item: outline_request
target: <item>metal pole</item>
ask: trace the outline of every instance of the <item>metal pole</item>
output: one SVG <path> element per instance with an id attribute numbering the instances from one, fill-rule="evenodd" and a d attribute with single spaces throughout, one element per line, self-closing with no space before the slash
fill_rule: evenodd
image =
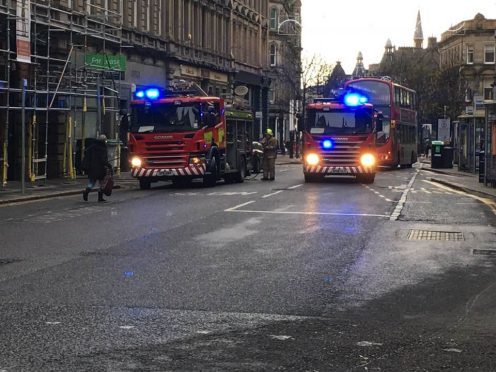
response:
<path id="1" fill-rule="evenodd" d="M 26 97 L 27 79 L 22 79 L 22 101 L 21 124 L 21 141 L 22 139 L 21 148 L 21 190 L 22 194 L 25 194 L 26 188 L 25 182 L 26 164 L 26 155 L 25 150 L 26 152 L 25 146 L 26 146 L 25 142 L 26 136 L 25 117 L 26 105 Z"/>
<path id="2" fill-rule="evenodd" d="M 97 92 L 96 96 L 97 114 L 97 137 L 101 134 L 102 134 L 101 105 L 101 97 L 100 93 L 101 85 L 101 76 L 99 75 L 97 79 Z"/>

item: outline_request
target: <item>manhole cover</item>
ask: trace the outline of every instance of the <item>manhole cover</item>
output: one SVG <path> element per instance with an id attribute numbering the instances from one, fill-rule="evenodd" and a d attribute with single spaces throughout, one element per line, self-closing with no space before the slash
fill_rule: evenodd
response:
<path id="1" fill-rule="evenodd" d="M 474 255 L 478 255 L 491 256 L 496 257 L 496 250 L 488 249 L 473 249 L 473 251 L 472 251 Z"/>
<path id="2" fill-rule="evenodd" d="M 424 230 L 417 230 L 411 229 L 408 234 L 408 240 L 426 240 L 449 241 L 460 241 L 464 240 L 463 233 L 459 232 L 434 231 Z"/>

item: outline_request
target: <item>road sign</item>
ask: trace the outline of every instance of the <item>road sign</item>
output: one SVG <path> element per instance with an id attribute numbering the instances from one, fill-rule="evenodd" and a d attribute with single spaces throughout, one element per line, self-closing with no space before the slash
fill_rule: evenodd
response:
<path id="1" fill-rule="evenodd" d="M 451 129 L 450 120 L 451 119 L 448 118 L 444 119 L 438 119 L 438 140 L 445 142 L 450 142 L 451 140 Z"/>

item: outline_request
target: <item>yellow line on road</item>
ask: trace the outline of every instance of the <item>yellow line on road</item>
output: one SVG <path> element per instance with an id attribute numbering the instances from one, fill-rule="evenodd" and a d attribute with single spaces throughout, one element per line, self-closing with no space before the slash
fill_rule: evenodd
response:
<path id="1" fill-rule="evenodd" d="M 454 189 L 444 185 L 438 183 L 433 181 L 424 180 L 424 182 L 431 184 L 441 189 L 449 191 L 453 193 L 457 193 L 457 194 L 466 196 L 479 201 L 488 206 L 495 215 L 496 215 L 496 202 L 488 198 L 485 198 L 470 194 L 466 192 Z"/>

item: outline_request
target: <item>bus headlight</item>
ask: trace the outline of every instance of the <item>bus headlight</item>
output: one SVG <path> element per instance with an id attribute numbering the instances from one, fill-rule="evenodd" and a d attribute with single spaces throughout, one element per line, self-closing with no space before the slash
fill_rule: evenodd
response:
<path id="1" fill-rule="evenodd" d="M 307 164 L 312 166 L 317 165 L 319 164 L 320 159 L 319 155 L 318 155 L 314 153 L 311 153 L 306 156 L 306 160 L 305 158 Z"/>
<path id="2" fill-rule="evenodd" d="M 132 158 L 131 163 L 132 167 L 138 168 L 141 167 L 142 163 L 142 160 L 138 157 L 136 156 Z"/>
<path id="3" fill-rule="evenodd" d="M 361 162 L 362 166 L 369 168 L 374 166 L 376 163 L 376 159 L 374 155 L 368 153 L 363 155 L 362 155 L 360 159 L 360 164 Z"/>

